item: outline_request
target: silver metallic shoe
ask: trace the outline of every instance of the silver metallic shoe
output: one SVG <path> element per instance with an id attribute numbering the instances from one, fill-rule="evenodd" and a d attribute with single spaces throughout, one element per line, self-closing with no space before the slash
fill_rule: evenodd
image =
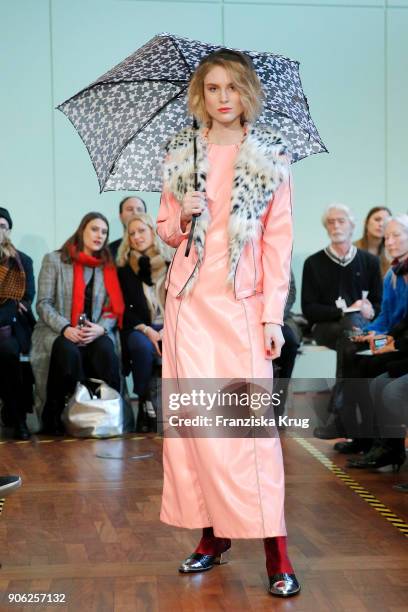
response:
<path id="1" fill-rule="evenodd" d="M 13 491 L 21 486 L 22 481 L 20 476 L 0 476 L 0 499 L 4 497 Z"/>
<path id="2" fill-rule="evenodd" d="M 191 573 L 205 571 L 213 568 L 214 565 L 219 565 L 227 563 L 229 559 L 230 553 L 230 549 L 219 555 L 210 555 L 198 553 L 193 553 L 187 558 L 183 562 L 179 568 L 179 572 L 184 573 Z"/>
<path id="3" fill-rule="evenodd" d="M 281 573 L 269 576 L 269 593 L 275 596 L 284 597 L 289 597 L 297 594 L 300 592 L 301 588 L 296 578 L 295 574 Z"/>

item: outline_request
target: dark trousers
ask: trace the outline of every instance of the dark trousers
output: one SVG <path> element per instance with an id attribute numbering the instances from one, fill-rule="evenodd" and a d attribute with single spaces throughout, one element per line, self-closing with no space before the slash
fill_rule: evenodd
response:
<path id="1" fill-rule="evenodd" d="M 354 354 L 366 347 L 352 342 L 346 337 L 347 333 L 351 331 L 353 327 L 363 327 L 368 321 L 358 313 L 349 313 L 338 321 L 316 323 L 313 328 L 312 332 L 313 338 L 318 345 L 326 346 L 337 352 L 336 378 L 348 376 L 345 370 L 348 364 L 352 362 Z"/>
<path id="2" fill-rule="evenodd" d="M 153 374 L 153 370 L 158 358 L 155 347 L 148 337 L 140 331 L 135 330 L 128 333 L 126 337 L 126 345 L 130 360 L 134 388 L 134 392 L 141 398 L 144 399 L 148 390 L 150 380 Z M 151 327 L 158 331 L 164 326 L 152 324 Z"/>
<path id="3" fill-rule="evenodd" d="M 16 338 L 12 337 L 0 340 L 0 396 L 3 400 L 4 404 L 4 409 L 3 414 L 5 418 L 5 425 L 13 425 L 25 419 L 26 412 L 31 411 L 32 405 L 32 385 L 28 390 L 26 381 L 23 375 L 23 368 L 20 362 L 20 348 Z"/>
<path id="4" fill-rule="evenodd" d="M 277 382 L 281 396 L 279 405 L 275 407 L 275 417 L 283 415 L 286 401 L 289 382 L 292 375 L 299 346 L 299 344 L 293 331 L 289 325 L 284 324 L 282 328 L 282 333 L 285 340 L 285 343 L 282 348 L 280 357 L 273 361 L 274 373 L 274 378 Z"/>
<path id="5" fill-rule="evenodd" d="M 378 422 L 375 416 L 375 412 L 372 399 L 370 392 L 370 384 L 373 379 L 387 372 L 389 363 L 397 360 L 406 358 L 405 353 L 385 353 L 383 354 L 364 357 L 358 355 L 354 355 L 354 359 L 350 359 L 350 363 L 347 367 L 346 376 L 344 380 L 344 396 L 343 409 L 341 413 L 341 418 L 347 432 L 351 437 L 355 436 L 369 438 L 378 436 Z M 356 419 L 356 404 L 359 408 L 362 423 L 358 425 Z"/>
<path id="6" fill-rule="evenodd" d="M 406 429 L 406 423 L 408 423 L 408 374 L 398 378 L 391 378 L 387 372 L 373 379 L 370 385 L 370 394 L 372 399 L 375 417 L 379 431 L 379 435 L 384 441 L 388 447 L 397 451 L 401 450 L 404 451 L 404 444 Z"/>
<path id="7" fill-rule="evenodd" d="M 274 367 L 276 367 L 279 378 L 286 379 L 290 379 L 293 371 L 299 345 L 293 331 L 289 325 L 284 324 L 282 328 L 282 333 L 285 340 L 285 343 L 282 348 L 280 357 L 274 361 Z"/>
<path id="8" fill-rule="evenodd" d="M 336 420 L 341 419 L 338 424 L 339 430 L 344 429 L 350 437 L 361 437 L 361 431 L 357 419 L 357 403 L 354 386 L 348 385 L 348 379 L 356 375 L 356 362 L 359 358 L 356 354 L 362 350 L 368 348 L 368 343 L 360 343 L 352 342 L 348 336 L 354 327 L 363 327 L 367 322 L 360 313 L 349 313 L 338 321 L 317 323 L 313 328 L 313 337 L 318 344 L 327 346 L 336 352 L 336 383 L 332 390 L 328 408 L 328 411 L 337 415 Z"/>
<path id="9" fill-rule="evenodd" d="M 91 377 L 101 379 L 116 390 L 120 392 L 120 384 L 119 363 L 112 340 L 106 336 L 102 336 L 85 346 L 79 346 L 61 335 L 53 343 L 47 385 L 47 399 L 43 413 L 43 422 L 47 424 L 60 416 L 64 406 L 66 396 L 72 395 L 75 390 L 77 383 Z"/>

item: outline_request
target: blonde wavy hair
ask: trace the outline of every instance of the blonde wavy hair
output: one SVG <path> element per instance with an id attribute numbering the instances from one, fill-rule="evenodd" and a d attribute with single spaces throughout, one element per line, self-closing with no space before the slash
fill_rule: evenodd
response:
<path id="1" fill-rule="evenodd" d="M 261 112 L 264 95 L 261 83 L 252 65 L 250 58 L 242 53 L 226 49 L 221 49 L 210 54 L 203 59 L 193 74 L 188 89 L 188 105 L 190 113 L 197 119 L 200 124 L 210 127 L 211 123 L 211 118 L 205 107 L 204 88 L 205 77 L 214 66 L 222 66 L 229 74 L 233 83 L 240 95 L 244 110 L 242 121 L 254 122 Z"/>
<path id="2" fill-rule="evenodd" d="M 130 218 L 127 224 L 124 236 L 119 248 L 116 260 L 117 265 L 120 267 L 124 267 L 128 262 L 130 253 L 132 249 L 129 238 L 129 228 L 134 221 L 139 221 L 143 223 L 152 230 L 153 236 L 153 246 L 155 253 L 153 254 L 159 254 L 167 261 L 171 258 L 169 251 L 158 235 L 152 217 L 147 213 L 137 213 Z"/>

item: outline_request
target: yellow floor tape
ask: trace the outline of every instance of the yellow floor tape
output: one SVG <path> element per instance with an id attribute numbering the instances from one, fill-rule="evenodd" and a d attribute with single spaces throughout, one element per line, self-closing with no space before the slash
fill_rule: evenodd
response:
<path id="1" fill-rule="evenodd" d="M 364 487 L 355 480 L 341 468 L 339 467 L 325 455 L 306 440 L 302 438 L 293 438 L 306 450 L 358 495 L 402 533 L 408 538 L 408 524 L 394 513 Z"/>

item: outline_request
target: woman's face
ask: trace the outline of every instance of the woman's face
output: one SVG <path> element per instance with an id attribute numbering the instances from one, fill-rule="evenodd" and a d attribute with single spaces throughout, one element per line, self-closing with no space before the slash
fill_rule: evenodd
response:
<path id="1" fill-rule="evenodd" d="M 391 215 L 385 210 L 381 210 L 372 214 L 369 219 L 367 225 L 367 233 L 368 237 L 379 238 L 383 238 L 384 234 L 384 230 L 385 222 Z"/>
<path id="2" fill-rule="evenodd" d="M 213 66 L 204 78 L 204 99 L 206 109 L 212 120 L 221 124 L 231 124 L 239 122 L 244 111 L 240 95 L 231 79 L 231 75 L 221 66 Z"/>
<path id="3" fill-rule="evenodd" d="M 105 244 L 107 239 L 108 231 L 108 227 L 106 223 L 101 219 L 95 218 L 88 223 L 85 227 L 83 232 L 83 236 L 84 252 L 89 255 L 90 255 L 101 250 Z"/>
<path id="4" fill-rule="evenodd" d="M 150 227 L 140 220 L 135 220 L 129 224 L 128 229 L 129 241 L 131 248 L 136 250 L 140 252 L 143 252 L 153 245 L 154 239 L 153 232 Z"/>
<path id="5" fill-rule="evenodd" d="M 393 259 L 402 257 L 408 253 L 408 232 L 401 224 L 396 221 L 390 221 L 386 227 L 384 236 L 385 242 L 385 247 L 388 253 Z"/>
<path id="6" fill-rule="evenodd" d="M 8 221 L 4 218 L 0 216 L 0 244 L 2 244 L 5 239 L 5 238 L 9 237 L 10 233 Z"/>

